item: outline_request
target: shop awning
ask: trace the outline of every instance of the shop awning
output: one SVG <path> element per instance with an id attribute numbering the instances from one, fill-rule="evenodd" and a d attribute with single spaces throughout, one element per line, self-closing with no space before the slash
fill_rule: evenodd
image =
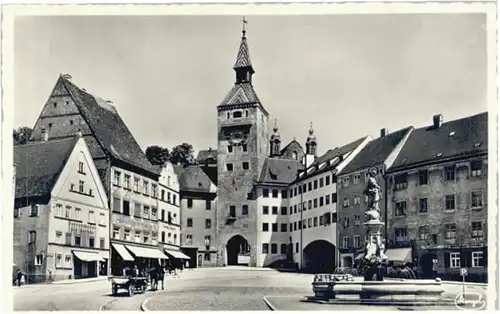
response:
<path id="1" fill-rule="evenodd" d="M 142 247 L 129 245 L 126 245 L 126 248 L 130 250 L 136 257 L 165 259 L 169 259 L 168 258 L 163 252 L 158 249 Z"/>
<path id="2" fill-rule="evenodd" d="M 124 261 L 134 261 L 134 259 L 131 254 L 127 251 L 124 245 L 115 243 L 112 243 L 112 245 Z"/>
<path id="3" fill-rule="evenodd" d="M 104 261 L 99 254 L 100 253 L 95 252 L 91 252 L 79 251 L 73 250 L 73 252 L 77 258 L 83 261 L 89 262 L 98 261 Z"/>
<path id="4" fill-rule="evenodd" d="M 394 248 L 392 249 L 388 249 L 385 253 L 385 254 L 388 258 L 389 261 L 396 262 L 411 262 L 412 260 L 411 255 L 412 257 L 412 249 L 410 248 Z"/>
<path id="5" fill-rule="evenodd" d="M 170 255 L 174 258 L 181 259 L 190 259 L 190 257 L 179 251 L 167 250 L 164 251 L 169 255 Z"/>

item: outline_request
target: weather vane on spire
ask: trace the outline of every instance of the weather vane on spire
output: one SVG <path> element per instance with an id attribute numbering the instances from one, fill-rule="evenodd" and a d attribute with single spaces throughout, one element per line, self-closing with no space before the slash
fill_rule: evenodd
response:
<path id="1" fill-rule="evenodd" d="M 244 33 L 246 32 L 245 25 L 249 22 L 245 19 L 244 15 L 242 21 L 241 19 L 242 23 L 242 32 Z"/>

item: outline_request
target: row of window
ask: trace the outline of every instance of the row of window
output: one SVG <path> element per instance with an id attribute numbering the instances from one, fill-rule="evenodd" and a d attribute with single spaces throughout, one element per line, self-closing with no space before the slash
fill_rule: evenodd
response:
<path id="1" fill-rule="evenodd" d="M 206 250 L 208 250 L 210 249 L 211 241 L 211 237 L 210 235 L 206 235 L 204 239 L 204 243 Z M 186 245 L 192 245 L 193 243 L 193 235 L 191 234 L 186 234 Z"/>
<path id="2" fill-rule="evenodd" d="M 205 209 L 207 210 L 211 210 L 212 208 L 212 204 L 211 200 L 205 200 Z M 187 200 L 187 208 L 193 208 L 193 199 L 189 198 L 185 199 Z"/>
<path id="3" fill-rule="evenodd" d="M 350 185 L 352 180 L 352 184 L 355 185 L 361 183 L 361 175 L 362 174 L 358 173 L 351 176 L 346 176 L 342 178 L 341 182 L 338 183 L 343 187 L 347 187 Z M 364 178 L 364 183 L 368 182 L 369 174 L 367 173 L 365 173 Z"/>
<path id="4" fill-rule="evenodd" d="M 321 197 L 306 201 L 303 202 L 292 206 L 290 206 L 289 211 L 290 215 L 294 214 L 299 213 L 302 211 L 311 210 L 311 209 L 330 205 L 331 204 L 333 204 L 337 202 L 337 193 L 332 193 L 331 195 L 321 196 Z"/>
<path id="5" fill-rule="evenodd" d="M 85 190 L 85 181 L 81 180 L 79 180 L 78 187 L 78 189 L 76 189 L 75 184 L 72 183 L 70 186 L 70 191 L 72 192 L 76 192 L 82 194 L 88 195 L 89 196 L 93 196 L 93 190 L 91 189 L 89 189 L 87 193 Z"/>
<path id="6" fill-rule="evenodd" d="M 227 148 L 228 152 L 229 153 L 233 153 L 234 149 L 240 146 L 241 145 L 233 145 L 229 144 Z M 243 152 L 247 152 L 247 144 L 243 143 L 242 145 L 241 143 L 242 150 Z"/>
<path id="7" fill-rule="evenodd" d="M 337 222 L 337 214 L 335 213 L 329 214 L 331 213 L 326 213 L 322 215 L 317 217 L 312 217 L 305 219 L 301 221 L 297 221 L 289 223 L 281 223 L 280 225 L 277 223 L 262 223 L 262 231 L 265 232 L 271 231 L 274 232 L 286 232 L 290 231 L 290 232 L 299 230 L 321 226 L 325 226 Z M 269 230 L 269 225 L 271 225 L 271 230 Z M 277 227 L 280 226 L 280 228 Z"/>
<path id="8" fill-rule="evenodd" d="M 280 244 L 280 252 L 278 253 L 278 244 L 276 243 L 270 243 L 272 244 L 267 243 L 263 243 L 262 246 L 262 254 L 283 254 L 287 254 L 287 249 L 288 245 L 284 243 Z"/>
<path id="9" fill-rule="evenodd" d="M 226 166 L 226 170 L 230 172 L 232 172 L 234 169 L 234 164 L 232 163 L 227 163 Z M 250 165 L 249 162 L 242 162 L 242 166 L 241 166 L 243 170 L 248 170 L 250 169 Z"/>
<path id="10" fill-rule="evenodd" d="M 93 235 L 79 234 L 70 233 L 66 232 L 63 240 L 63 232 L 59 231 L 55 231 L 55 243 L 75 246 L 80 247 L 96 248 L 95 238 Z M 105 247 L 105 238 L 100 236 L 99 243 L 99 248 L 104 249 Z"/>
<path id="11" fill-rule="evenodd" d="M 73 207 L 68 205 L 64 206 L 58 203 L 56 206 L 55 216 L 57 217 L 75 220 L 79 221 L 83 221 L 82 213 L 82 209 L 77 207 Z M 105 213 L 99 213 L 98 219 L 94 210 L 89 210 L 88 213 L 87 222 L 90 224 L 98 224 L 101 226 L 107 226 L 107 221 Z"/>
<path id="12" fill-rule="evenodd" d="M 34 217 L 38 216 L 39 212 L 39 210 L 38 205 L 34 204 L 31 204 L 30 207 L 29 211 L 29 215 L 30 217 Z M 21 216 L 22 214 L 22 210 L 19 208 L 14 208 L 14 218 L 17 218 Z"/>
<path id="13" fill-rule="evenodd" d="M 205 229 L 211 229 L 212 227 L 212 220 L 208 218 L 206 218 L 205 221 Z M 186 222 L 186 226 L 191 228 L 192 227 L 194 226 L 194 222 L 193 218 L 187 218 Z"/>
<path id="14" fill-rule="evenodd" d="M 297 195 L 304 194 L 311 191 L 328 186 L 335 183 L 337 179 L 335 175 L 331 175 L 327 174 L 325 176 L 303 184 L 297 187 L 295 187 L 289 190 L 289 196 L 292 197 L 296 197 Z"/>
<path id="15" fill-rule="evenodd" d="M 471 191 L 471 209 L 479 209 L 483 207 L 483 191 Z M 450 194 L 444 196 L 444 209 L 447 211 L 453 211 L 457 209 L 456 194 Z M 407 202 L 405 201 L 395 202 L 394 215 L 396 217 L 407 216 Z M 419 198 L 419 213 L 428 213 L 428 198 Z"/>
<path id="16" fill-rule="evenodd" d="M 243 114 L 242 111 L 238 110 L 232 112 L 232 117 L 235 118 L 242 118 Z M 227 112 L 227 119 L 230 119 L 231 117 L 231 112 Z M 249 111 L 247 110 L 245 110 L 245 117 L 248 117 L 249 115 Z"/>
<path id="17" fill-rule="evenodd" d="M 484 267 L 485 265 L 485 260 L 483 251 L 473 251 L 475 252 L 471 252 L 471 266 L 474 267 Z M 449 268 L 460 268 L 461 266 L 461 253 L 459 252 L 451 252 L 449 255 Z"/>
<path id="18" fill-rule="evenodd" d="M 168 232 L 168 234 L 164 231 L 162 231 L 161 234 L 161 242 L 164 243 L 172 244 L 177 245 L 177 233 Z M 173 239 L 172 241 L 172 237 L 173 235 Z M 166 236 L 167 234 L 167 238 Z"/>
<path id="19" fill-rule="evenodd" d="M 472 238 L 472 241 L 479 241 L 483 239 L 484 235 L 484 227 L 482 221 L 472 221 L 469 230 L 463 230 L 462 228 L 460 235 L 466 234 Z M 444 236 L 445 240 L 453 240 L 457 239 L 457 223 L 448 223 L 444 225 Z M 437 241 L 437 235 L 431 235 L 429 230 L 429 226 L 420 226 L 418 230 L 418 239 L 425 241 L 426 240 L 432 240 L 435 244 Z M 395 242 L 408 242 L 408 228 L 395 228 Z"/>
<path id="20" fill-rule="evenodd" d="M 471 177 L 475 178 L 482 177 L 483 173 L 483 164 L 482 160 L 470 161 L 470 173 Z M 398 174 L 394 179 L 395 181 L 394 189 L 397 190 L 406 189 L 408 185 L 408 173 Z M 443 181 L 456 181 L 456 166 L 449 166 L 444 168 L 443 173 Z M 418 172 L 418 185 L 429 185 L 429 170 L 422 170 Z"/>
<path id="21" fill-rule="evenodd" d="M 132 241 L 131 233 L 133 232 L 129 229 L 124 229 L 123 231 L 123 235 L 121 236 L 122 232 L 121 231 L 122 228 L 118 227 L 114 227 L 113 229 L 113 233 L 112 235 L 114 239 L 127 241 L 132 242 L 148 244 L 157 245 L 157 233 L 154 232 L 150 234 L 149 232 L 135 230 L 134 234 L 134 238 Z"/>
<path id="22" fill-rule="evenodd" d="M 137 177 L 134 177 L 133 187 L 133 191 L 137 193 L 142 193 L 145 195 L 150 196 L 154 198 L 158 198 L 158 185 L 145 179 L 142 180 L 142 188 L 141 185 L 141 179 Z M 113 177 L 113 183 L 115 186 L 122 187 L 125 189 L 132 190 L 131 183 L 131 176 L 127 174 L 123 174 L 123 184 L 122 181 L 122 172 L 115 170 Z M 177 205 L 177 194 L 172 192 L 161 189 L 160 196 L 160 200 Z M 171 179 L 168 175 L 168 181 L 167 185 L 170 186 Z"/>

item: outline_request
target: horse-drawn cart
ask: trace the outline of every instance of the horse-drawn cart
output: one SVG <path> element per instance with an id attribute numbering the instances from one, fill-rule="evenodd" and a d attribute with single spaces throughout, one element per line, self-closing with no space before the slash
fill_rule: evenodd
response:
<path id="1" fill-rule="evenodd" d="M 136 291 L 142 293 L 146 291 L 148 284 L 148 277 L 137 277 L 115 276 L 111 276 L 113 277 L 108 277 L 108 281 L 111 281 L 112 289 L 112 293 L 114 296 L 117 295 L 119 289 L 123 289 L 128 291 L 128 296 L 133 296 Z"/>

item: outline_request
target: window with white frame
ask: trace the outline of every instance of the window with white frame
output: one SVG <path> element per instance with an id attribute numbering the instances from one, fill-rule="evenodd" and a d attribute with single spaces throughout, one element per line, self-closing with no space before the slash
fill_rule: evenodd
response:
<path id="1" fill-rule="evenodd" d="M 75 208 L 74 215 L 74 219 L 77 220 L 81 220 L 81 208 Z"/>
<path id="2" fill-rule="evenodd" d="M 406 216 L 406 210 L 407 206 L 406 205 L 406 201 L 402 201 L 400 202 L 396 202 L 395 207 L 395 211 L 394 215 L 397 217 Z"/>
<path id="3" fill-rule="evenodd" d="M 444 172 L 444 177 L 446 181 L 454 181 L 456 176 L 456 171 L 455 166 L 451 166 L 449 167 L 445 167 Z"/>
<path id="4" fill-rule="evenodd" d="M 141 233 L 140 231 L 136 231 L 135 234 L 135 241 L 136 243 L 140 243 L 141 241 Z"/>
<path id="5" fill-rule="evenodd" d="M 343 237 L 343 243 L 342 241 L 343 245 L 343 248 L 349 248 L 349 237 L 345 236 L 347 237 Z"/>
<path id="6" fill-rule="evenodd" d="M 99 225 L 104 226 L 106 226 L 106 218 L 104 213 L 100 213 L 99 216 Z"/>
<path id="7" fill-rule="evenodd" d="M 124 177 L 124 188 L 129 189 L 130 189 L 130 175 L 125 174 Z"/>
<path id="8" fill-rule="evenodd" d="M 84 181 L 81 181 L 80 179 L 79 184 L 79 191 L 80 193 L 84 193 Z"/>
<path id="9" fill-rule="evenodd" d="M 353 175 L 353 184 L 358 184 L 360 181 L 360 174 L 357 174 Z"/>
<path id="10" fill-rule="evenodd" d="M 349 207 L 349 198 L 345 197 L 343 202 L 343 206 L 345 207 Z"/>
<path id="11" fill-rule="evenodd" d="M 356 204 L 360 204 L 360 196 L 354 196 L 354 202 L 355 206 Z"/>
<path id="12" fill-rule="evenodd" d="M 158 197 L 157 196 L 157 186 L 156 184 L 152 184 L 151 187 L 151 196 L 154 198 Z"/>
<path id="13" fill-rule="evenodd" d="M 483 206 L 483 195 L 482 191 L 472 191 L 471 194 L 471 207 L 474 208 L 482 208 Z"/>
<path id="14" fill-rule="evenodd" d="M 149 243 L 149 234 L 144 234 L 143 238 L 143 242 L 145 243 Z"/>
<path id="15" fill-rule="evenodd" d="M 119 239 L 120 229 L 115 227 L 113 230 L 113 238 L 115 239 Z"/>
<path id="16" fill-rule="evenodd" d="M 157 243 L 157 234 L 153 233 L 151 236 L 151 243 L 154 245 L 158 244 Z"/>
<path id="17" fill-rule="evenodd" d="M 38 205 L 34 204 L 32 204 L 30 210 L 30 215 L 31 217 L 38 216 Z"/>
<path id="18" fill-rule="evenodd" d="M 484 234 L 483 229 L 483 223 L 480 221 L 475 221 L 471 222 L 471 237 L 474 239 L 478 239 L 479 237 L 481 240 Z"/>
<path id="19" fill-rule="evenodd" d="M 476 252 L 472 252 L 472 267 L 483 267 L 484 265 L 483 252 L 481 251 L 474 251 Z"/>
<path id="20" fill-rule="evenodd" d="M 459 268 L 461 264 L 460 261 L 460 252 L 451 252 L 450 255 L 450 268 Z"/>
<path id="21" fill-rule="evenodd" d="M 348 187 L 349 185 L 349 177 L 344 177 L 342 182 L 342 186 L 344 187 Z"/>
<path id="22" fill-rule="evenodd" d="M 41 266 L 43 262 L 43 256 L 42 254 L 38 254 L 35 256 L 35 260 L 34 262 L 35 266 Z"/>
<path id="23" fill-rule="evenodd" d="M 407 175 L 405 172 L 404 174 L 396 175 L 394 179 L 395 181 L 395 189 L 398 190 L 406 189 L 408 185 L 407 176 Z"/>
<path id="24" fill-rule="evenodd" d="M 69 219 L 71 216 L 71 206 L 66 206 L 66 209 L 64 217 Z"/>
<path id="25" fill-rule="evenodd" d="M 192 244 L 192 236 L 191 234 L 187 234 L 186 237 L 186 243 L 188 244 Z"/>
<path id="26" fill-rule="evenodd" d="M 158 211 L 156 207 L 152 207 L 151 210 L 151 219 L 156 220 L 157 218 L 157 211 Z"/>
<path id="27" fill-rule="evenodd" d="M 121 174 L 120 172 L 115 170 L 114 173 L 114 177 L 113 181 L 114 185 L 120 186 L 121 180 Z"/>
<path id="28" fill-rule="evenodd" d="M 348 228 L 350 225 L 350 221 L 349 217 L 344 217 L 344 221 L 343 224 L 344 228 Z"/>
<path id="29" fill-rule="evenodd" d="M 358 214 L 354 215 L 355 223 L 356 226 L 359 226 L 360 224 L 360 216 L 361 215 Z"/>
<path id="30" fill-rule="evenodd" d="M 398 242 L 406 242 L 408 237 L 407 234 L 407 228 L 396 228 L 395 231 L 395 241 Z"/>
<path id="31" fill-rule="evenodd" d="M 56 204 L 56 216 L 60 217 L 64 217 L 63 206 L 62 204 Z"/>
<path id="32" fill-rule="evenodd" d="M 88 220 L 89 223 L 95 223 L 95 212 L 93 211 L 89 211 L 89 215 Z"/>
<path id="33" fill-rule="evenodd" d="M 482 160 L 478 160 L 476 161 L 472 161 L 471 164 L 471 176 L 474 177 L 481 177 L 482 175 Z"/>
<path id="34" fill-rule="evenodd" d="M 85 173 L 84 163 L 80 161 L 79 163 L 79 167 L 78 172 L 82 174 L 86 174 Z"/>
<path id="35" fill-rule="evenodd" d="M 58 243 L 63 244 L 62 232 L 60 231 L 56 231 L 55 234 L 55 242 Z"/>
<path id="36" fill-rule="evenodd" d="M 423 241 L 427 240 L 429 235 L 429 227 L 427 226 L 420 226 L 419 229 L 419 239 Z"/>
<path id="37" fill-rule="evenodd" d="M 66 267 L 70 267 L 71 265 L 71 255 L 67 254 L 65 255 L 65 259 L 64 263 Z"/>
<path id="38" fill-rule="evenodd" d="M 124 231 L 124 239 L 127 241 L 131 241 L 130 232 L 130 230 L 126 229 Z"/>
<path id="39" fill-rule="evenodd" d="M 58 253 L 56 255 L 56 267 L 61 267 L 63 263 L 62 254 Z"/>
<path id="40" fill-rule="evenodd" d="M 29 231 L 29 236 L 28 243 L 36 243 L 36 231 L 32 230 L 33 231 Z"/>
<path id="41" fill-rule="evenodd" d="M 445 239 L 449 240 L 456 239 L 456 224 L 454 223 L 450 223 L 452 224 L 445 224 Z"/>
<path id="42" fill-rule="evenodd" d="M 456 207 L 455 200 L 455 194 L 451 194 L 449 195 L 445 195 L 445 210 L 450 211 L 456 210 L 455 209 L 455 205 Z"/>
<path id="43" fill-rule="evenodd" d="M 143 210 L 143 218 L 148 218 L 149 220 L 150 216 L 149 216 L 150 214 L 150 210 L 149 206 L 144 205 Z"/>
<path id="44" fill-rule="evenodd" d="M 135 192 L 139 192 L 140 179 L 135 177 L 134 178 L 134 190 Z"/>
<path id="45" fill-rule="evenodd" d="M 361 245 L 361 240 L 359 235 L 355 235 L 354 238 L 354 246 L 355 248 L 359 248 Z"/>
<path id="46" fill-rule="evenodd" d="M 147 195 L 149 194 L 149 182 L 147 181 L 143 181 L 143 193 Z"/>

